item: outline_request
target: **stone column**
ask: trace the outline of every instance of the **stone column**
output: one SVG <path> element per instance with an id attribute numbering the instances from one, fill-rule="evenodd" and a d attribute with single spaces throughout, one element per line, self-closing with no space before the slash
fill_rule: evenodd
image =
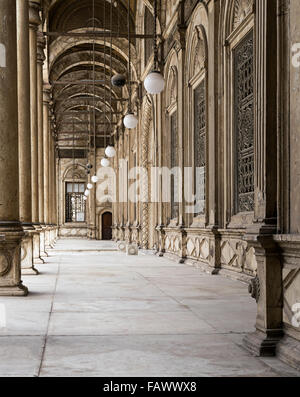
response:
<path id="1" fill-rule="evenodd" d="M 42 32 L 37 32 L 37 111 L 38 143 L 38 175 L 39 197 L 39 222 L 41 225 L 42 230 L 40 232 L 40 256 L 43 257 L 48 256 L 45 250 L 45 234 L 46 226 L 44 216 L 44 153 L 43 146 L 44 142 L 43 131 L 43 65 L 45 58 L 44 52 L 45 44 L 45 40 L 43 36 Z"/>
<path id="2" fill-rule="evenodd" d="M 17 67 L 18 73 L 18 116 L 19 138 L 19 200 L 20 220 L 24 229 L 25 235 L 22 241 L 21 258 L 22 274 L 39 274 L 33 265 L 33 231 L 35 230 L 32 224 L 32 214 L 31 183 L 31 146 L 30 113 L 30 90 L 29 57 L 29 15 L 28 0 L 17 0 L 17 59 L 18 63 Z"/>
<path id="3" fill-rule="evenodd" d="M 89 210 L 90 216 L 89 229 L 90 229 L 89 233 L 90 239 L 96 239 L 96 188 L 94 184 L 93 183 L 93 188 L 91 189 L 88 204 L 89 202 Z M 96 161 L 94 161 L 95 152 L 96 148 L 93 148 L 93 151 L 91 152 L 90 163 L 93 164 L 93 168 L 91 174 L 92 176 L 96 169 Z M 89 178 L 89 182 L 92 183 L 90 177 Z"/>
<path id="4" fill-rule="evenodd" d="M 51 134 L 49 143 L 50 147 L 49 158 L 50 162 L 49 166 L 49 170 L 50 192 L 49 202 L 50 210 L 50 222 L 52 227 L 51 230 L 50 244 L 52 248 L 54 247 L 55 239 L 55 230 L 54 226 L 55 222 L 55 185 L 54 181 L 55 179 L 55 161 L 54 138 Z"/>
<path id="5" fill-rule="evenodd" d="M 177 112 L 178 134 L 178 163 L 181 170 L 181 184 L 179 194 L 180 201 L 179 205 L 178 224 L 178 231 L 180 234 L 181 241 L 180 258 L 180 263 L 184 263 L 186 256 L 186 243 L 187 237 L 185 229 L 185 204 L 184 189 L 185 179 L 184 166 L 185 160 L 184 156 L 185 138 L 184 134 L 185 128 L 185 59 L 186 50 L 185 46 L 186 38 L 186 28 L 184 25 L 184 8 L 182 0 L 180 3 L 181 12 L 180 12 L 178 28 L 175 34 L 176 40 L 175 48 L 177 53 L 179 69 L 178 70 L 178 107 Z"/>
<path id="6" fill-rule="evenodd" d="M 141 230 L 141 247 L 146 251 L 149 247 L 149 189 L 148 164 L 149 140 L 149 136 L 151 132 L 152 118 L 153 117 L 152 110 L 152 104 L 149 98 L 147 98 L 144 104 L 143 113 L 143 117 L 141 125 L 141 165 L 143 169 L 143 172 L 141 184 L 142 201 L 141 205 L 142 209 Z"/>
<path id="7" fill-rule="evenodd" d="M 54 137 L 54 223 L 55 227 L 54 242 L 55 244 L 58 237 L 58 194 L 57 190 L 58 182 L 58 169 L 57 156 L 58 158 L 57 145 Z"/>
<path id="8" fill-rule="evenodd" d="M 19 177 L 18 144 L 18 110 L 17 87 L 17 56 L 16 23 L 16 2 L 9 0 L 2 0 L 0 10 L 0 19 L 2 22 L 0 30 L 0 46 L 2 55 L 0 61 L 0 172 L 0 273 L 0 296 L 22 296 L 27 295 L 28 291 L 21 281 L 21 241 L 24 235 L 19 218 Z"/>
<path id="9" fill-rule="evenodd" d="M 257 276 L 251 286 L 252 296 L 256 298 L 257 306 L 256 332 L 247 336 L 245 340 L 246 345 L 255 355 L 271 356 L 276 354 L 276 345 L 283 335 L 282 326 L 282 268 L 280 254 L 273 236 L 277 231 L 277 166 L 276 162 L 277 144 L 277 118 L 276 114 L 277 104 L 277 9 L 276 2 L 269 0 L 262 0 L 256 3 L 256 47 L 256 73 L 255 90 L 256 94 L 255 109 L 256 116 L 255 123 L 255 222 L 249 229 L 245 237 L 250 247 L 254 247 L 257 261 Z"/>
<path id="10" fill-rule="evenodd" d="M 40 4 L 38 0 L 33 1 L 29 1 L 29 39 L 30 61 L 30 108 L 31 130 L 31 171 L 32 193 L 32 222 L 36 230 L 33 236 L 33 251 L 34 263 L 45 263 L 40 257 L 40 232 L 41 230 L 39 220 L 39 200 L 38 177 L 38 130 L 37 107 L 37 29 L 41 21 L 39 16 Z"/>
<path id="11" fill-rule="evenodd" d="M 51 193 L 50 186 L 50 172 L 51 162 L 49 153 L 50 149 L 50 142 L 49 119 L 49 111 L 50 95 L 50 91 L 48 88 L 44 88 L 43 93 L 43 164 L 44 162 L 43 169 L 44 173 L 43 177 L 44 181 L 44 217 L 44 221 L 46 225 L 45 234 L 45 249 L 51 249 L 50 245 L 51 221 L 50 217 L 51 213 L 50 201 L 49 198 Z"/>

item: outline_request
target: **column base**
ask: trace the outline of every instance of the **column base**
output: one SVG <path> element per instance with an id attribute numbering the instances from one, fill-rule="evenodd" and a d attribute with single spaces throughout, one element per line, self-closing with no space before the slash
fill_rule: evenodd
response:
<path id="1" fill-rule="evenodd" d="M 40 231 L 40 256 L 41 258 L 46 257 L 48 257 L 48 254 L 45 249 L 45 232 L 46 234 L 45 228 L 46 230 L 45 226 L 43 226 Z"/>
<path id="2" fill-rule="evenodd" d="M 36 230 L 35 231 L 33 234 L 33 263 L 36 264 L 43 264 L 45 263 L 43 259 L 41 258 L 40 249 L 40 233 L 42 229 L 41 229 L 39 225 L 35 225 Z"/>
<path id="3" fill-rule="evenodd" d="M 28 288 L 21 283 L 19 285 L 10 287 L 8 286 L 0 286 L 0 296 L 27 296 L 28 294 Z"/>
<path id="4" fill-rule="evenodd" d="M 27 231 L 25 228 L 25 236 L 22 241 L 21 244 L 21 274 L 28 275 L 35 275 L 39 274 L 38 270 L 34 268 L 33 249 L 33 234 L 31 229 Z"/>
<path id="5" fill-rule="evenodd" d="M 38 257 L 40 258 L 34 258 L 34 264 L 44 264 L 45 262 L 42 258 Z"/>
<path id="6" fill-rule="evenodd" d="M 4 238 L 0 240 L 0 296 L 26 296 L 28 293 L 28 289 L 22 284 L 21 277 L 21 242 L 25 235 L 20 223 L 18 222 L 2 222 L 0 224 L 0 234 L 4 236 Z"/>
<path id="7" fill-rule="evenodd" d="M 45 230 L 45 240 L 44 245 L 45 251 L 47 254 L 47 250 L 50 249 L 51 235 L 51 226 L 47 225 L 46 229 Z"/>
<path id="8" fill-rule="evenodd" d="M 39 275 L 39 272 L 34 266 L 33 264 L 32 267 L 28 268 L 23 268 L 22 266 L 21 274 L 24 275 Z"/>
<path id="9" fill-rule="evenodd" d="M 283 336 L 283 331 L 279 329 L 280 330 L 271 330 L 266 333 L 258 330 L 253 333 L 249 334 L 245 337 L 243 341 L 244 345 L 249 352 L 253 355 L 257 357 L 272 357 L 276 356 L 277 345 Z"/>

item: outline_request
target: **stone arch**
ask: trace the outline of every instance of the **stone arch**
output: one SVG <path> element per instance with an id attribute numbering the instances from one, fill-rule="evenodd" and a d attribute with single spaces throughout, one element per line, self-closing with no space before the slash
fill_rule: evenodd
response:
<path id="1" fill-rule="evenodd" d="M 98 220 L 98 239 L 101 240 L 102 240 L 103 234 L 103 215 L 107 213 L 110 213 L 113 217 L 113 211 L 109 208 L 104 208 L 97 214 Z"/>
<path id="2" fill-rule="evenodd" d="M 192 15 L 187 31 L 187 39 L 186 64 L 190 66 L 186 70 L 187 78 L 187 82 L 197 73 L 197 69 L 201 69 L 206 67 L 208 54 L 208 19 L 207 10 L 203 3 L 200 3 L 195 9 Z"/>
<path id="3" fill-rule="evenodd" d="M 178 72 L 177 68 L 174 64 L 169 68 L 169 73 L 167 78 L 166 93 L 166 98 L 167 104 L 166 102 L 167 107 L 171 106 L 172 105 L 176 105 L 178 97 Z"/>
<path id="4" fill-rule="evenodd" d="M 254 13 L 254 0 L 227 0 L 221 9 L 220 14 L 220 33 L 222 37 L 223 44 L 225 44 L 227 39 L 233 32 L 237 30 L 250 15 Z"/>
<path id="5" fill-rule="evenodd" d="M 165 74 L 166 88 L 164 93 L 165 99 L 165 106 L 168 113 L 172 113 L 177 108 L 178 90 L 178 58 L 175 49 L 170 52 L 165 68 Z"/>
<path id="6" fill-rule="evenodd" d="M 66 180 L 73 179 L 74 177 L 74 180 L 85 180 L 86 178 L 85 169 L 83 165 L 77 164 L 73 165 L 73 164 L 66 168 L 63 177 L 64 182 Z"/>
<path id="7" fill-rule="evenodd" d="M 240 26 L 243 21 L 252 13 L 253 9 L 253 0 L 235 0 L 233 6 L 231 7 L 230 24 L 231 31 L 233 31 Z"/>
<path id="8" fill-rule="evenodd" d="M 53 41 L 50 45 L 50 50 L 49 67 L 50 71 L 58 58 L 64 53 L 74 46 L 79 46 L 82 44 L 91 44 L 91 45 L 95 42 L 96 45 L 104 46 L 104 40 L 99 38 L 95 40 L 89 38 L 79 39 L 75 39 L 71 37 L 65 37 L 63 41 L 59 38 Z M 122 59 L 128 62 L 128 43 L 126 39 L 113 39 L 112 45 L 112 49 L 118 53 Z M 133 44 L 131 44 L 132 58 L 132 69 L 135 79 L 137 79 L 137 72 L 136 68 L 137 54 L 136 49 Z M 84 31 L 88 31 L 89 29 L 77 29 L 71 32 L 76 33 L 81 33 Z"/>
<path id="9" fill-rule="evenodd" d="M 208 49 L 207 48 L 207 36 L 203 25 L 196 25 L 194 29 L 194 33 L 192 38 L 191 45 L 190 59 L 189 68 L 189 80 L 207 68 Z"/>

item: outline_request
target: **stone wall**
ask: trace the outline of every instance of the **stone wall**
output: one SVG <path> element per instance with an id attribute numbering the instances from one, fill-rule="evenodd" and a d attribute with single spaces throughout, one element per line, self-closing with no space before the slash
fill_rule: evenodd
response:
<path id="1" fill-rule="evenodd" d="M 147 95 L 141 84 L 133 99 L 140 122 L 135 133 L 120 129 L 116 137 L 117 157 L 114 168 L 118 169 L 118 160 L 125 157 L 130 165 L 135 154 L 138 165 L 146 171 L 140 183 L 141 199 L 136 205 L 115 204 L 114 240 L 135 241 L 143 249 L 154 249 L 157 253 L 198 267 L 204 271 L 250 282 L 250 290 L 258 305 L 257 331 L 245 341 L 246 346 L 257 355 L 275 355 L 277 345 L 281 356 L 295 366 L 299 365 L 299 361 L 287 346 L 299 349 L 299 327 L 293 325 L 294 305 L 300 301 L 299 280 L 299 193 L 298 130 L 299 120 L 298 92 L 300 68 L 295 68 L 291 63 L 290 53 L 292 45 L 299 42 L 299 31 L 296 27 L 300 9 L 297 0 L 254 0 L 190 1 L 173 1 L 162 5 L 159 29 L 162 33 L 159 52 L 161 69 L 167 85 L 162 95 L 152 97 Z M 156 187 L 150 182 L 150 166 L 169 167 L 175 162 L 180 168 L 191 167 L 194 171 L 199 163 L 204 170 L 201 212 L 194 215 L 186 211 L 190 203 L 185 200 L 184 191 L 180 192 L 181 200 L 175 209 L 171 201 L 166 203 L 162 198 L 166 186 L 161 179 Z M 139 64 L 135 65 L 143 80 L 151 68 L 153 60 L 151 57 L 148 65 Z M 143 32 L 143 7 L 150 5 L 144 1 L 136 20 L 139 31 Z M 157 187 L 159 191 L 159 202 L 150 202 L 150 192 Z M 145 49 L 139 44 L 137 60 Z M 194 191 L 196 185 L 194 181 L 189 188 Z M 202 136 L 195 135 L 201 126 Z"/>

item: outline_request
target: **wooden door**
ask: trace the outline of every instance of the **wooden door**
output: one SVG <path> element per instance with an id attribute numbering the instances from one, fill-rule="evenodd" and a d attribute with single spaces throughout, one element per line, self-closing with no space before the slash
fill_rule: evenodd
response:
<path id="1" fill-rule="evenodd" d="M 107 212 L 102 215 L 102 240 L 112 240 L 112 214 L 109 212 Z"/>

